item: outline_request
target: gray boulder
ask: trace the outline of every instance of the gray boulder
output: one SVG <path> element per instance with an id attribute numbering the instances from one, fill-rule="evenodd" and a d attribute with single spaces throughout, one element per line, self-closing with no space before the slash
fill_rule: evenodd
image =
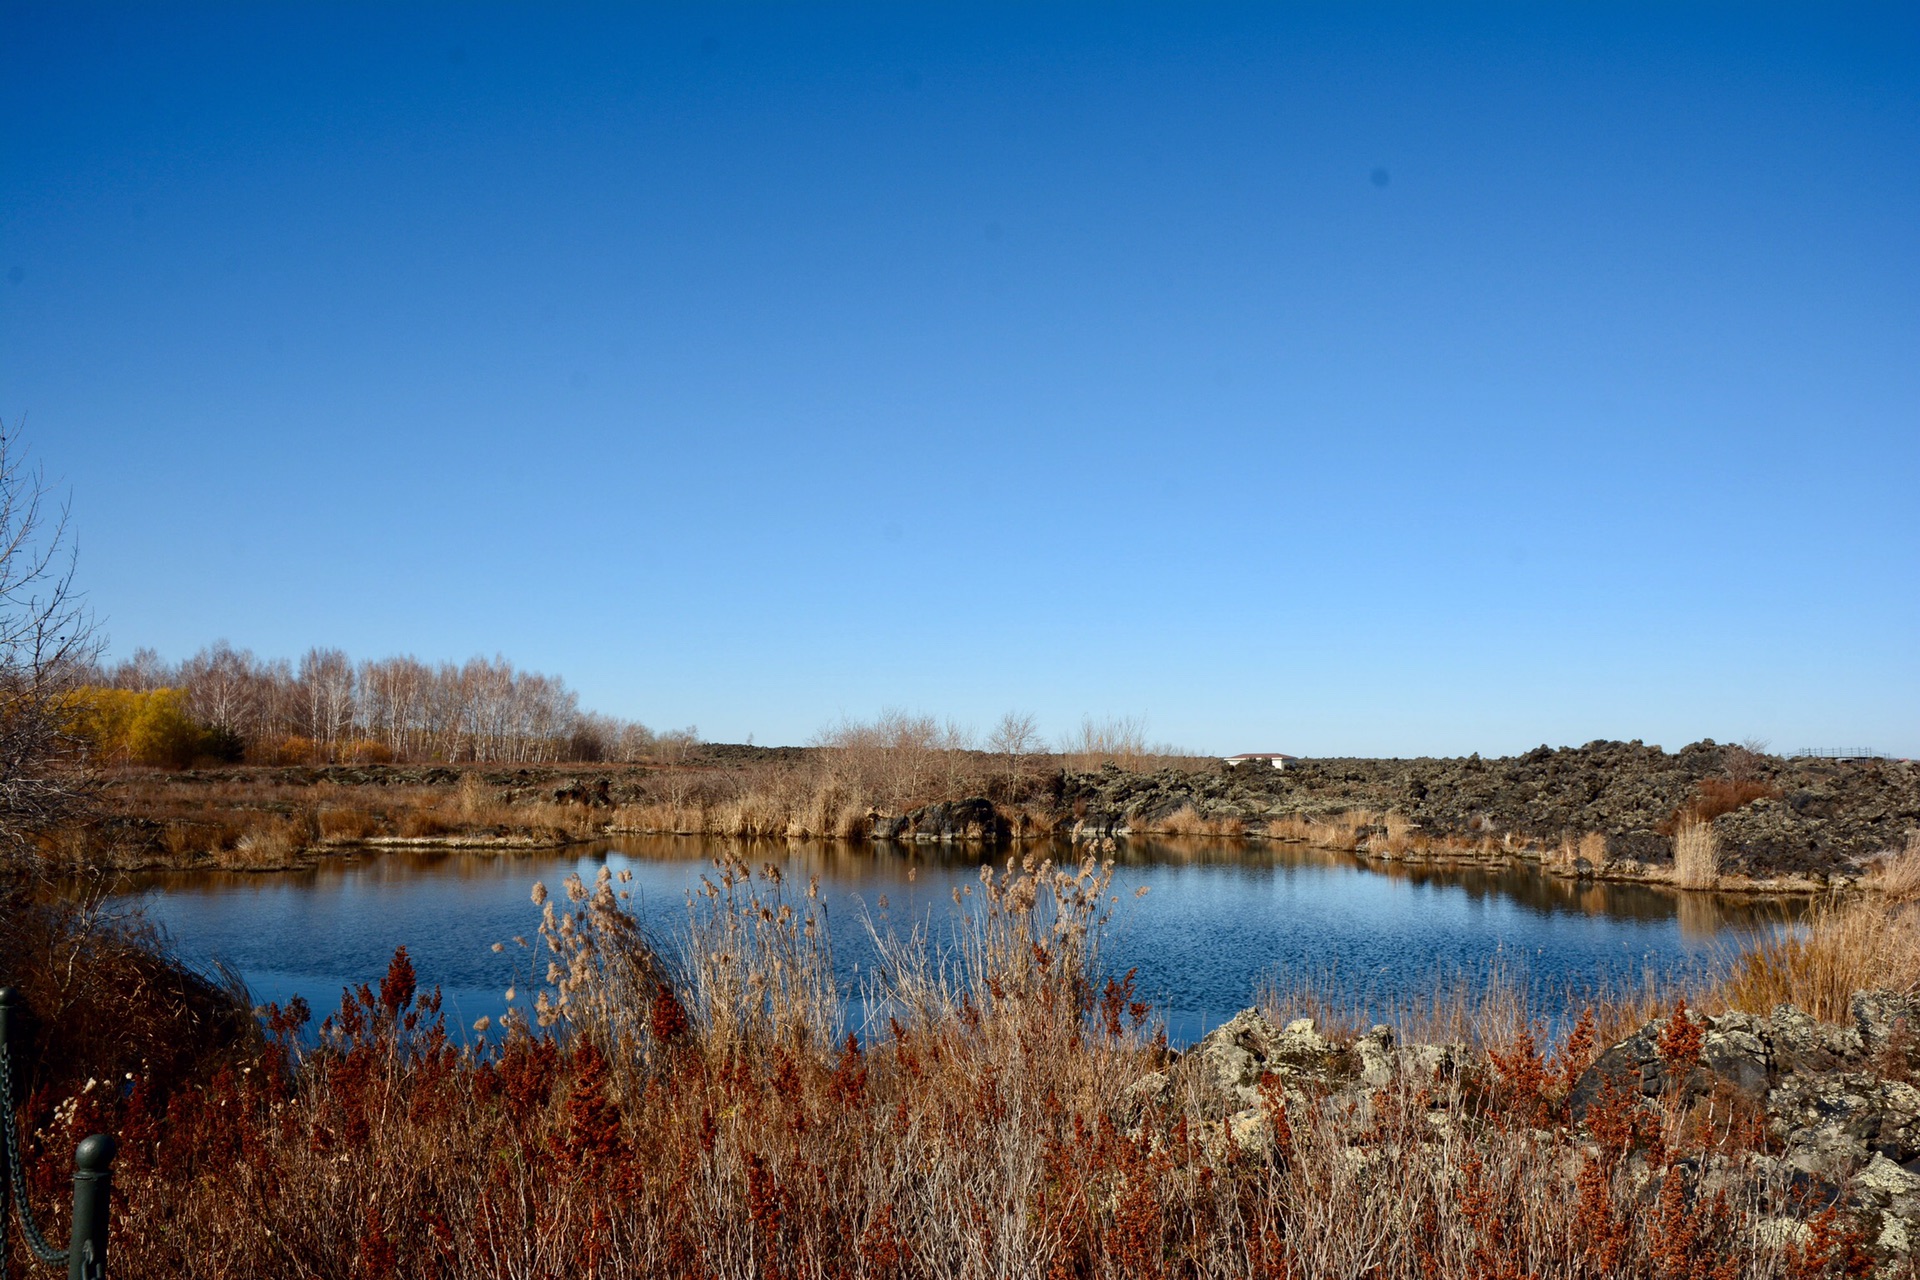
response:
<path id="1" fill-rule="evenodd" d="M 1775 1070 L 1774 1051 L 1769 1023 L 1752 1015 L 1735 1012 L 1702 1021 L 1701 1061 L 1684 1082 L 1672 1081 L 1657 1048 L 1668 1022 L 1664 1019 L 1652 1020 L 1625 1040 L 1605 1051 L 1576 1083 L 1569 1102 L 1576 1118 L 1581 1118 L 1609 1081 L 1615 1092 L 1650 1097 L 1662 1096 L 1678 1085 L 1686 1101 L 1703 1094 L 1722 1082 L 1752 1102 L 1765 1099 Z"/>
<path id="2" fill-rule="evenodd" d="M 1392 1082 L 1396 1073 L 1396 1061 L 1393 1053 L 1394 1035 L 1391 1029 L 1384 1025 L 1375 1025 L 1366 1035 L 1355 1042 L 1353 1049 L 1359 1064 L 1359 1082 L 1369 1088 L 1383 1088 Z"/>
<path id="3" fill-rule="evenodd" d="M 1765 1022 L 1752 1015 L 1734 1012 L 1708 1019 L 1702 1040 L 1702 1063 L 1707 1072 L 1750 1100 L 1759 1101 L 1766 1096 L 1773 1067 L 1773 1059 Z"/>
<path id="4" fill-rule="evenodd" d="M 1576 1082 L 1569 1099 L 1571 1111 L 1577 1119 L 1582 1118 L 1607 1087 L 1621 1095 L 1655 1097 L 1667 1092 L 1667 1073 L 1657 1048 L 1659 1038 L 1665 1028 L 1665 1020 L 1656 1020 L 1646 1024 L 1629 1037 L 1603 1052 Z"/>
<path id="5" fill-rule="evenodd" d="M 1850 1007 L 1852 1029 L 1860 1037 L 1862 1052 L 1883 1060 L 1883 1072 L 1905 1072 L 1909 1077 L 1920 1076 L 1920 1000 L 1888 991 L 1865 991 L 1854 994 Z"/>
<path id="6" fill-rule="evenodd" d="M 1221 1095 L 1245 1108 L 1260 1105 L 1260 1083 L 1269 1073 L 1294 1089 L 1312 1083 L 1332 1090 L 1351 1081 L 1355 1074 L 1349 1054 L 1317 1033 L 1310 1018 L 1297 1019 L 1279 1029 L 1256 1009 L 1248 1008 L 1203 1038 L 1195 1050 L 1207 1084 Z"/>
<path id="7" fill-rule="evenodd" d="M 1838 1027 L 1821 1022 L 1795 1006 L 1783 1005 L 1775 1009 L 1769 1019 L 1769 1037 L 1776 1061 L 1776 1067 L 1779 1072 L 1814 1074 L 1838 1070 L 1861 1055 L 1864 1044 L 1856 1027 Z"/>

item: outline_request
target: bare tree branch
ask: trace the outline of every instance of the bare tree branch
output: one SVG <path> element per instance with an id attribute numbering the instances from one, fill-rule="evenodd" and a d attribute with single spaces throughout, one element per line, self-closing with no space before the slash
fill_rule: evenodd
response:
<path id="1" fill-rule="evenodd" d="M 0 860 L 21 861 L 35 854 L 40 836 L 81 813 L 92 788 L 84 753 L 64 700 L 100 654 L 93 618 L 73 584 L 78 553 L 70 533 L 68 506 L 63 501 L 55 511 L 43 470 L 30 464 L 16 436 L 0 422 Z"/>

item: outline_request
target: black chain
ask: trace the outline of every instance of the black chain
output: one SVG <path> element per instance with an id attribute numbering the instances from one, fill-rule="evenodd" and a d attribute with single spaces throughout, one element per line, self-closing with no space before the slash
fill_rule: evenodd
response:
<path id="1" fill-rule="evenodd" d="M 24 1175 L 24 1167 L 13 1109 L 14 1094 L 11 1056 L 7 1045 L 0 1041 L 0 1104 L 4 1104 L 4 1115 L 0 1115 L 0 1130 L 4 1130 L 4 1139 L 13 1192 L 23 1236 L 35 1257 L 43 1264 L 57 1267 L 69 1262 L 70 1250 L 55 1250 L 46 1240 L 32 1217 Z M 0 1221 L 0 1245 L 4 1244 L 5 1223 Z"/>

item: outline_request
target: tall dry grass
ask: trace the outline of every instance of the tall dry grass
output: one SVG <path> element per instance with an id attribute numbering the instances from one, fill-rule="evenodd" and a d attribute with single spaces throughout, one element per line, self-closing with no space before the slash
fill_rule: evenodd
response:
<path id="1" fill-rule="evenodd" d="M 230 847 L 216 848 L 210 852 L 215 865 L 226 870 L 279 870 L 292 866 L 299 854 L 317 839 L 316 825 L 311 815 L 301 814 L 295 816 L 266 816 L 249 825 Z"/>
<path id="2" fill-rule="evenodd" d="M 1381 823 L 1383 815 L 1367 809 L 1357 809 L 1334 814 L 1322 815 L 1309 819 L 1307 825 L 1308 841 L 1320 847 L 1352 851 L 1358 848 L 1365 833 L 1371 828 Z"/>
<path id="3" fill-rule="evenodd" d="M 1826 1021 L 1844 1021 L 1853 992 L 1877 987 L 1920 993 L 1920 903 L 1909 901 L 1893 903 L 1867 899 L 1822 902 L 1802 921 L 1780 927 L 1731 958 L 1728 977 L 1714 994 L 1728 1007 L 1764 1014 L 1780 1004 L 1793 1004 Z"/>
<path id="4" fill-rule="evenodd" d="M 347 843 L 357 842 L 377 832 L 378 824 L 371 814 L 361 809 L 343 805 L 322 805 L 317 810 L 315 822 L 322 840 Z"/>
<path id="5" fill-rule="evenodd" d="M 1864 878 L 1864 886 L 1894 902 L 1905 902 L 1920 899 L 1920 829 L 1908 831 L 1902 849 L 1887 851 L 1870 865 Z"/>
<path id="6" fill-rule="evenodd" d="M 1592 831 L 1576 836 L 1568 832 L 1553 851 L 1550 860 L 1551 865 L 1562 870 L 1571 871 L 1583 858 L 1590 866 L 1598 868 L 1607 862 L 1607 838 L 1604 832 Z"/>
<path id="7" fill-rule="evenodd" d="M 620 806 L 614 814 L 610 830 L 619 833 L 660 834 L 698 834 L 706 831 L 707 816 L 699 806 L 662 801 Z"/>
<path id="8" fill-rule="evenodd" d="M 870 722 L 846 720 L 820 734 L 814 743 L 819 760 L 817 786 L 843 788 L 869 798 L 875 806 L 889 812 L 984 789 L 991 771 L 990 757 L 976 751 L 972 732 L 953 721 L 890 709 Z"/>
<path id="9" fill-rule="evenodd" d="M 1136 834 L 1147 834 L 1186 837 L 1236 838 L 1246 834 L 1246 823 L 1237 816 L 1202 815 L 1190 805 L 1183 805 L 1176 810 L 1157 818 L 1150 818 L 1144 813 L 1128 818 L 1129 829 Z"/>
<path id="10" fill-rule="evenodd" d="M 684 1002 L 711 1047 L 732 1054 L 782 1051 L 800 1054 L 828 1051 L 840 1042 L 846 1017 L 833 969 L 831 945 L 817 879 L 791 900 L 780 869 L 768 863 L 758 874 L 742 861 L 722 861 L 689 898 L 689 926 L 683 954 Z"/>
<path id="11" fill-rule="evenodd" d="M 1674 881 L 1683 888 L 1706 889 L 1717 885 L 1720 877 L 1720 852 L 1719 839 L 1709 820 L 1689 820 L 1681 823 L 1674 833 Z"/>

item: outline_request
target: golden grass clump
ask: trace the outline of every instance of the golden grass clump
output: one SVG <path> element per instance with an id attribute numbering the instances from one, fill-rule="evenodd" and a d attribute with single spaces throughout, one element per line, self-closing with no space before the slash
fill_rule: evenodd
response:
<path id="1" fill-rule="evenodd" d="M 1674 835 L 1674 881 L 1681 887 L 1697 889 L 1713 888 L 1718 882 L 1720 873 L 1720 851 L 1718 837 L 1710 821 L 1686 821 L 1679 826 Z"/>
<path id="2" fill-rule="evenodd" d="M 1060 816 L 1044 809 L 1039 809 L 1023 804 L 998 806 L 998 811 L 1007 824 L 1007 830 L 1015 841 L 1042 839 L 1059 834 L 1064 825 Z"/>
<path id="3" fill-rule="evenodd" d="M 1390 811 L 1384 815 L 1382 822 L 1384 833 L 1371 847 L 1374 851 L 1397 857 L 1402 857 L 1417 850 L 1420 844 L 1417 825 L 1409 817 L 1396 811 Z"/>
<path id="4" fill-rule="evenodd" d="M 437 837 L 449 834 L 454 828 L 442 815 L 435 811 L 420 809 L 411 809 L 402 814 L 398 822 L 398 831 L 401 836 L 414 839 Z"/>
<path id="5" fill-rule="evenodd" d="M 576 840 L 590 838 L 604 833 L 605 825 L 598 812 L 586 804 L 543 801 L 517 807 L 511 822 L 498 825 L 532 829 L 561 835 Z"/>
<path id="6" fill-rule="evenodd" d="M 1313 832 L 1310 822 L 1300 814 L 1287 814 L 1268 818 L 1266 822 L 1265 833 L 1269 839 L 1298 843 L 1310 842 Z"/>
<path id="7" fill-rule="evenodd" d="M 784 835 L 790 822 L 788 811 L 772 797 L 759 793 L 749 793 L 720 802 L 707 811 L 707 829 L 709 833 L 745 839 Z"/>
<path id="8" fill-rule="evenodd" d="M 1178 809 L 1157 819 L 1148 817 L 1143 813 L 1128 819 L 1130 829 L 1137 834 L 1154 834 L 1172 836 L 1235 838 L 1245 835 L 1246 829 L 1244 821 L 1236 816 L 1203 816 L 1190 805 L 1183 805 Z"/>
<path id="9" fill-rule="evenodd" d="M 1892 904 L 1872 898 L 1820 902 L 1804 920 L 1777 928 L 1772 935 L 1749 945 L 1732 959 L 1727 977 L 1716 994 L 1728 1007 L 1762 1015 L 1780 1004 L 1792 1004 L 1823 1020 L 1837 1022 L 1846 1019 L 1851 998 L 1856 991 L 1878 988 L 1920 993 L 1920 903 Z"/>
<path id="10" fill-rule="evenodd" d="M 1206 822 L 1191 805 L 1184 805 L 1177 810 L 1156 819 L 1150 818 L 1144 813 L 1129 819 L 1129 828 L 1140 833 L 1154 833 L 1175 836 L 1195 836 L 1208 834 Z"/>
<path id="11" fill-rule="evenodd" d="M 611 829 L 617 832 L 656 834 L 697 834 L 707 830 L 706 816 L 699 807 L 662 801 L 620 806 L 614 813 Z"/>
<path id="12" fill-rule="evenodd" d="M 478 773 L 469 771 L 463 774 L 454 794 L 453 811 L 463 820 L 469 822 L 483 822 L 491 817 L 492 799 L 483 779 Z"/>
<path id="13" fill-rule="evenodd" d="M 258 822 L 240 835 L 231 848 L 217 848 L 211 851 L 216 864 L 224 869 L 239 870 L 271 870 L 286 868 L 310 842 L 313 834 L 306 821 L 290 817 L 277 817 Z"/>
<path id="14" fill-rule="evenodd" d="M 1599 868 L 1607 862 L 1607 838 L 1605 832 L 1589 831 L 1576 837 L 1571 831 L 1564 835 L 1548 860 L 1551 865 L 1562 870 L 1571 871 L 1580 859 L 1585 859 L 1591 867 Z"/>
<path id="15" fill-rule="evenodd" d="M 162 847 L 174 858 L 184 860 L 208 847 L 216 847 L 225 842 L 208 840 L 208 834 L 195 824 L 186 822 L 167 822 L 163 827 L 161 834 Z"/>
<path id="16" fill-rule="evenodd" d="M 1310 843 L 1323 848 L 1350 851 L 1357 850 L 1362 838 L 1369 828 L 1382 824 L 1383 815 L 1367 809 L 1356 809 L 1333 814 L 1317 815 L 1307 820 L 1305 826 L 1305 839 Z"/>
<path id="17" fill-rule="evenodd" d="M 1864 879 L 1865 886 L 1895 903 L 1920 899 L 1920 829 L 1908 831 L 1904 847 L 1898 851 L 1890 851 L 1873 860 Z"/>
<path id="18" fill-rule="evenodd" d="M 790 839 L 856 839 L 866 834 L 871 806 L 857 789 L 830 774 L 816 779 L 810 791 L 789 798 L 781 797 L 788 811 L 784 834 Z"/>
<path id="19" fill-rule="evenodd" d="M 346 805 L 324 805 L 317 811 L 316 820 L 320 836 L 326 841 L 351 842 L 361 840 L 375 833 L 378 825 L 372 814 L 362 809 Z"/>

